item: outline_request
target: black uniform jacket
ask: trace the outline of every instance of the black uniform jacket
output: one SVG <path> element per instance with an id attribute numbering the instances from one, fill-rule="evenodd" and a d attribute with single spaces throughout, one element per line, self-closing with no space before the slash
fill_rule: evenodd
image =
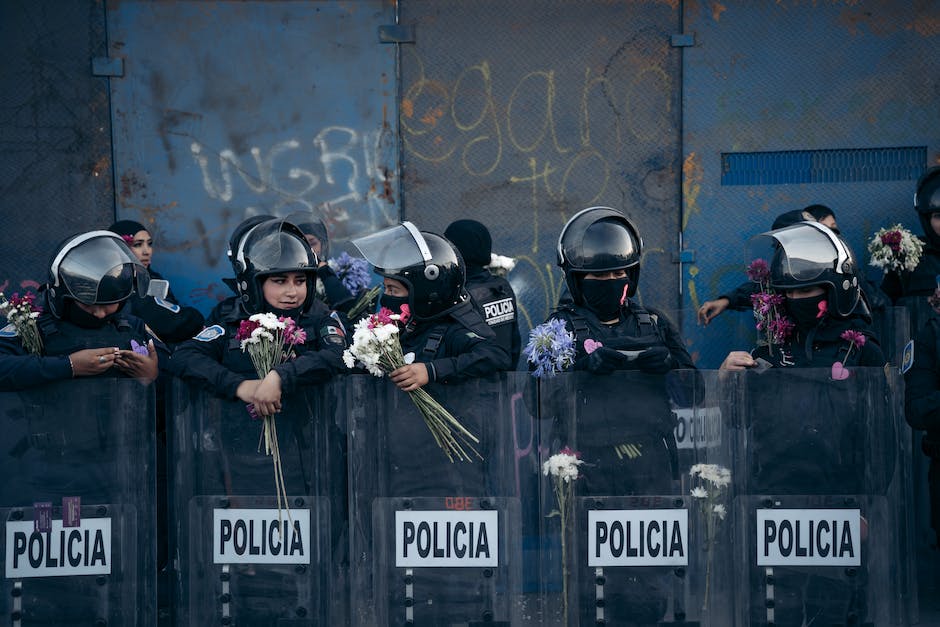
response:
<path id="1" fill-rule="evenodd" d="M 209 325 L 195 337 L 179 345 L 173 355 L 174 370 L 182 378 L 201 384 L 223 398 L 235 399 L 239 384 L 247 380 L 257 379 L 258 375 L 247 352 L 242 350 L 240 341 L 235 338 L 241 321 L 250 317 L 241 307 L 237 298 L 232 297 L 219 304 L 206 320 Z M 299 318 L 298 324 L 306 331 L 306 343 L 295 348 L 296 357 L 273 368 L 281 377 L 283 393 L 293 392 L 298 386 L 324 382 L 342 369 L 342 353 L 346 346 L 346 331 L 338 319 L 330 315 L 323 305 L 314 299 L 310 310 Z"/>

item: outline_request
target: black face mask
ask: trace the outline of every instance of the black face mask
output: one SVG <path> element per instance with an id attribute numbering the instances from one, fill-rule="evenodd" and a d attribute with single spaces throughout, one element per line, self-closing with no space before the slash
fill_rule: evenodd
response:
<path id="1" fill-rule="evenodd" d="M 407 305 L 409 301 L 409 296 L 401 297 L 394 297 L 384 293 L 380 297 L 379 302 L 380 306 L 389 309 L 394 314 L 400 314 L 402 305 Z"/>
<path id="2" fill-rule="evenodd" d="M 108 315 L 102 318 L 98 318 L 82 309 L 73 301 L 66 299 L 63 318 L 68 321 L 82 328 L 91 329 L 97 329 L 103 327 L 115 319 L 117 312 Z"/>
<path id="3" fill-rule="evenodd" d="M 592 310 L 602 322 L 619 318 L 621 302 L 624 298 L 625 289 L 629 282 L 628 277 L 613 279 L 582 279 L 581 284 L 581 289 L 585 306 Z"/>
<path id="4" fill-rule="evenodd" d="M 824 302 L 828 299 L 826 293 L 815 296 L 802 298 L 786 298 L 785 307 L 787 314 L 792 320 L 798 329 L 803 330 L 807 330 L 816 326 L 822 318 L 820 315 L 820 303 Z"/>

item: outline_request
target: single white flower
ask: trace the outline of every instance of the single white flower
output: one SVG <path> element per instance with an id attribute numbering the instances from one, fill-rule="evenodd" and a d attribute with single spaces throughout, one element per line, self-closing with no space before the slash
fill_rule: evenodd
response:
<path id="1" fill-rule="evenodd" d="M 700 487 L 697 487 L 691 490 L 691 495 L 695 498 L 707 498 L 708 494 L 706 490 Z"/>
<path id="2" fill-rule="evenodd" d="M 351 352 L 351 351 L 347 349 L 343 353 L 342 359 L 347 368 L 352 369 L 355 367 L 355 358 Z"/>
<path id="3" fill-rule="evenodd" d="M 409 352 L 403 355 L 403 359 L 405 364 L 410 364 L 414 363 L 415 359 L 415 355 L 413 352 Z"/>
<path id="4" fill-rule="evenodd" d="M 726 515 L 726 510 L 724 504 L 715 504 L 712 509 L 715 514 L 719 517 L 723 521 Z"/>

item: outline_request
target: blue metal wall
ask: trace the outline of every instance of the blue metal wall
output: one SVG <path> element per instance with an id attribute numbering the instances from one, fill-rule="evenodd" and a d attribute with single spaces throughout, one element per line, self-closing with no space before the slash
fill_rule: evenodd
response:
<path id="1" fill-rule="evenodd" d="M 401 22 L 414 27 L 414 41 L 402 45 L 402 79 L 403 205 L 406 216 L 429 230 L 442 232 L 452 220 L 472 216 L 490 227 L 496 253 L 517 258 L 518 266 L 508 277 L 520 300 L 522 333 L 544 320 L 557 303 L 564 276 L 556 265 L 556 241 L 563 225 L 577 211 L 595 205 L 609 205 L 623 211 L 637 226 L 646 244 L 638 296 L 646 303 L 672 311 L 678 304 L 678 268 L 672 261 L 678 249 L 680 159 L 679 142 L 680 51 L 671 44 L 678 31 L 680 14 L 676 2 L 493 0 L 401 2 Z"/>
<path id="2" fill-rule="evenodd" d="M 91 225 L 108 225 L 113 215 L 113 198 L 110 121 L 106 78 L 92 75 L 92 59 L 106 55 L 104 7 L 98 2 L 9 0 L 0 3 L 0 39 L 5 47 L 0 68 L 0 214 L 3 226 L 3 243 L 0 252 L 0 290 L 8 294 L 46 282 L 52 250 L 63 237 L 86 230 Z"/>
<path id="3" fill-rule="evenodd" d="M 136 219 L 148 226 L 155 236 L 154 268 L 171 278 L 177 296 L 206 311 L 229 292 L 219 279 L 233 272 L 225 257 L 226 243 L 234 225 L 257 212 L 284 215 L 303 209 L 320 209 L 340 247 L 350 238 L 399 221 L 397 189 L 398 163 L 397 114 L 394 47 L 379 44 L 378 27 L 395 21 L 393 8 L 388 2 L 365 0 L 345 2 L 154 2 L 114 0 L 108 4 L 108 37 L 111 58 L 124 60 L 124 75 L 111 81 L 117 216 Z"/>
<path id="4" fill-rule="evenodd" d="M 940 17 L 936 2 L 845 1 L 756 3 L 743 0 L 720 3 L 685 3 L 684 30 L 695 35 L 695 45 L 683 51 L 683 231 L 685 246 L 694 253 L 695 263 L 685 268 L 684 333 L 693 346 L 700 366 L 717 367 L 730 349 L 743 349 L 753 345 L 753 321 L 749 313 L 726 312 L 706 328 L 696 327 L 695 308 L 746 280 L 744 240 L 769 228 L 776 215 L 817 202 L 834 209 L 842 232 L 867 268 L 866 244 L 874 230 L 900 221 L 916 233 L 921 232 L 911 202 L 915 179 L 926 165 L 940 162 L 940 88 Z M 730 177 L 726 167 L 736 166 L 735 158 L 751 168 L 750 176 Z M 868 267 L 870 277 L 880 280 L 880 271 Z"/>

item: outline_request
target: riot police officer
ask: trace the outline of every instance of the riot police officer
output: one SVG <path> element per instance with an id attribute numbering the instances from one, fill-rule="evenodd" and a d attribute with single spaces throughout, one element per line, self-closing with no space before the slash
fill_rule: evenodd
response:
<path id="1" fill-rule="evenodd" d="M 924 327 L 915 337 L 913 366 L 905 373 L 905 418 L 912 428 L 924 431 L 921 443 L 921 451 L 930 459 L 928 474 L 928 487 L 930 499 L 930 523 L 936 537 L 934 547 L 940 547 L 940 405 L 937 401 L 940 396 L 940 316 L 940 287 L 929 300 L 934 312 Z"/>
<path id="2" fill-rule="evenodd" d="M 415 362 L 392 372 L 389 377 L 402 389 L 409 392 L 430 382 L 447 382 L 481 376 L 509 368 L 509 354 L 496 343 L 494 333 L 473 306 L 464 290 L 465 268 L 460 256 L 446 239 L 436 234 L 420 231 L 409 221 L 353 241 L 378 274 L 384 277 L 384 292 L 380 298 L 381 306 L 400 313 L 407 304 L 409 317 L 400 335 L 402 351 L 415 353 Z"/>
<path id="3" fill-rule="evenodd" d="M 573 301 L 561 305 L 550 317 L 564 320 L 568 329 L 575 334 L 577 353 L 573 369 L 605 374 L 619 370 L 638 370 L 651 373 L 663 373 L 675 369 L 693 369 L 694 365 L 676 328 L 661 312 L 645 308 L 632 298 L 637 292 L 641 264 L 642 242 L 634 226 L 622 213 L 608 207 L 591 207 L 580 212 L 570 219 L 561 232 L 557 247 L 557 261 L 564 271 L 566 284 Z M 604 345 L 588 354 L 584 342 L 589 339 Z"/>
<path id="4" fill-rule="evenodd" d="M 843 239 L 829 228 L 818 223 L 804 222 L 763 234 L 764 242 L 775 242 L 770 271 L 770 286 L 784 294 L 783 310 L 793 327 L 783 342 L 775 346 L 763 345 L 751 352 L 733 351 L 723 362 L 721 369 L 740 370 L 756 366 L 758 357 L 777 367 L 829 367 L 838 361 L 844 366 L 882 366 L 886 361 L 876 338 L 870 327 L 870 313 L 861 293 L 855 257 Z M 862 346 L 851 346 L 842 336 L 847 331 L 857 331 L 867 338 Z"/>
<path id="5" fill-rule="evenodd" d="M 642 241 L 634 225 L 620 212 L 608 207 L 590 207 L 575 214 L 564 226 L 557 242 L 557 263 L 563 269 L 570 299 L 561 303 L 549 318 L 562 321 L 575 339 L 576 354 L 571 370 L 587 372 L 570 378 L 568 384 L 541 388 L 542 416 L 552 418 L 550 449 L 568 446 L 578 449 L 590 471 L 578 480 L 578 495 L 603 497 L 673 494 L 678 476 L 678 458 L 667 373 L 680 369 L 694 370 L 693 363 L 676 328 L 662 312 L 644 306 L 635 300 L 641 268 Z M 635 578 L 614 570 L 608 575 L 604 593 L 605 620 L 613 624 L 655 624 L 666 614 L 667 580 L 658 576 Z M 581 624 L 594 623 L 597 610 L 594 600 L 596 587 L 589 582 L 579 588 Z"/>
<path id="6" fill-rule="evenodd" d="M 126 312 L 143 319 L 159 338 L 170 345 L 192 337 L 203 328 L 203 316 L 196 308 L 181 305 L 167 283 L 167 293 L 161 296 L 154 296 L 133 294 L 127 301 Z M 153 238 L 149 231 L 140 223 L 130 220 L 120 220 L 110 225 L 107 229 L 121 236 L 149 274 L 151 279 L 166 280 L 152 268 Z"/>
<path id="7" fill-rule="evenodd" d="M 486 226 L 475 220 L 463 219 L 452 222 L 445 230 L 444 236 L 454 244 L 466 265 L 466 289 L 474 305 L 494 332 L 500 345 L 509 353 L 512 367 L 515 368 L 521 352 L 521 339 L 518 324 L 516 295 L 506 278 L 493 275 L 486 267 L 491 262 L 492 246 L 492 238 Z"/>
<path id="8" fill-rule="evenodd" d="M 759 235 L 752 248 L 764 247 L 760 258 L 770 258 L 769 285 L 784 296 L 780 310 L 786 331 L 750 352 L 734 351 L 723 362 L 721 370 L 751 370 L 739 380 L 744 391 L 736 408 L 746 434 L 746 462 L 738 465 L 734 489 L 743 496 L 768 494 L 790 496 L 878 493 L 885 477 L 864 477 L 862 470 L 868 466 L 866 440 L 889 440 L 893 433 L 893 424 L 886 433 L 873 408 L 862 406 L 865 396 L 849 378 L 848 369 L 883 366 L 886 360 L 870 327 L 870 313 L 861 292 L 854 255 L 842 238 L 829 228 L 816 222 L 804 222 Z M 773 575 L 774 617 L 777 624 L 865 624 L 866 573 L 863 569 L 852 583 L 795 568 L 777 567 Z M 763 622 L 767 617 L 765 579 L 758 571 L 752 573 L 750 610 L 752 623 Z M 815 368 L 818 372 L 797 370 Z"/>
<path id="9" fill-rule="evenodd" d="M 317 261 L 297 227 L 280 219 L 269 219 L 244 230 L 235 246 L 232 261 L 238 295 L 219 303 L 210 319 L 214 324 L 179 346 L 174 356 L 175 368 L 182 378 L 202 384 L 223 398 L 240 399 L 255 406 L 259 414 L 272 415 L 280 410 L 282 392 L 292 391 L 299 385 L 324 382 L 342 367 L 341 356 L 346 344 L 344 328 L 313 295 L 312 285 Z M 259 380 L 250 358 L 235 338 L 241 321 L 256 313 L 269 312 L 293 318 L 306 332 L 306 343 L 294 347 L 298 358 L 278 365 L 263 379 Z"/>
<path id="10" fill-rule="evenodd" d="M 161 361 L 167 358 L 166 348 L 150 331 L 142 320 L 123 311 L 122 306 L 133 294 L 146 294 L 149 281 L 147 271 L 119 236 L 109 231 L 91 231 L 68 238 L 57 247 L 50 265 L 48 282 L 40 289 L 43 309 L 36 322 L 42 342 L 41 354 L 33 354 L 26 349 L 13 323 L 7 324 L 0 332 L 0 391 L 16 390 L 75 377 L 133 377 L 149 384 L 157 378 Z M 132 341 L 145 348 L 132 349 Z"/>
<path id="11" fill-rule="evenodd" d="M 914 208 L 924 233 L 920 238 L 924 243 L 924 248 L 918 265 L 911 271 L 890 271 L 885 274 L 881 287 L 894 304 L 904 306 L 911 313 L 911 330 L 915 334 L 924 326 L 933 313 L 927 301 L 938 286 L 937 277 L 940 273 L 940 166 L 934 166 L 927 169 L 920 177 L 916 185 L 914 197 Z"/>

